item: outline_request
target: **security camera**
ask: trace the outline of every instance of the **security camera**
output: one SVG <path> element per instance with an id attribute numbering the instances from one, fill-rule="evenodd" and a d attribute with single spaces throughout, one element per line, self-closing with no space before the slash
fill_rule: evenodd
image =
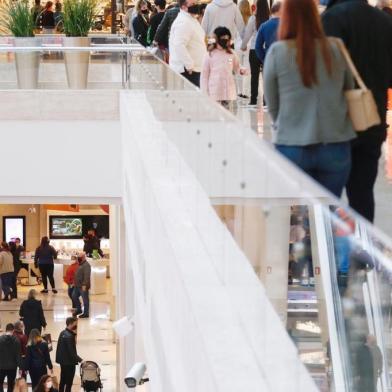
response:
<path id="1" fill-rule="evenodd" d="M 150 380 L 147 378 L 143 378 L 144 375 L 146 371 L 146 366 L 144 363 L 138 362 L 140 363 L 135 363 L 134 365 L 128 373 L 125 379 L 124 380 L 128 388 L 135 388 L 139 385 L 141 385 Z"/>

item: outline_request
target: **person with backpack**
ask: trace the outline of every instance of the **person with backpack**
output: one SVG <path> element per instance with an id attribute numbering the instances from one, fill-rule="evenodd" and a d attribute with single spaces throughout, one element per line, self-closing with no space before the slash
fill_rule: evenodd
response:
<path id="1" fill-rule="evenodd" d="M 30 333 L 28 342 L 27 346 L 26 357 L 24 366 L 24 370 L 29 372 L 32 383 L 33 390 L 38 384 L 42 376 L 47 374 L 49 369 L 53 376 L 53 367 L 50 356 L 48 345 L 42 337 L 38 329 L 33 329 Z"/>
<path id="2" fill-rule="evenodd" d="M 0 392 L 4 392 L 3 385 L 6 378 L 7 380 L 7 392 L 13 392 L 17 373 L 17 369 L 20 365 L 21 359 L 21 349 L 19 341 L 14 335 L 13 337 L 14 329 L 14 325 L 10 323 L 6 325 L 6 331 L 4 335 L 0 336 Z"/>
<path id="3" fill-rule="evenodd" d="M 41 292 L 45 294 L 48 293 L 48 279 L 52 288 L 52 292 L 56 295 L 57 291 L 55 287 L 54 274 L 54 260 L 57 259 L 57 251 L 50 245 L 49 238 L 46 236 L 42 237 L 40 246 L 36 249 L 35 254 L 35 266 L 38 266 L 42 276 L 42 280 L 44 288 Z"/>
<path id="4" fill-rule="evenodd" d="M 61 369 L 60 383 L 59 392 L 71 392 L 72 387 L 75 374 L 75 368 L 78 363 L 82 362 L 82 358 L 77 354 L 76 343 L 77 318 L 73 317 L 68 317 L 66 320 L 66 329 L 61 332 L 58 339 L 56 354 L 56 362 L 60 365 Z"/>

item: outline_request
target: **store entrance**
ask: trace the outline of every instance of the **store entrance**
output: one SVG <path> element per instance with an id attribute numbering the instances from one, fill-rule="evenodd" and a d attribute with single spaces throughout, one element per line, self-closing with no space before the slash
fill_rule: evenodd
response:
<path id="1" fill-rule="evenodd" d="M 52 366 L 55 380 L 60 381 L 60 367 L 56 360 L 56 352 L 60 332 L 66 329 L 66 319 L 72 316 L 77 317 L 77 354 L 85 361 L 91 361 L 97 364 L 99 376 L 105 391 L 115 391 L 117 382 L 116 377 L 116 345 L 113 337 L 112 322 L 115 318 L 115 297 L 112 281 L 114 274 L 111 218 L 109 205 L 53 204 L 1 204 L 0 209 L 0 234 L 2 242 L 2 252 L 12 254 L 13 277 L 10 281 L 2 279 L 2 300 L 0 304 L 0 318 L 1 328 L 4 332 L 8 324 L 22 322 L 23 331 L 30 336 L 32 329 L 38 329 L 42 338 L 48 341 L 51 363 L 46 363 L 46 370 L 50 375 Z M 37 318 L 33 317 L 31 304 L 33 297 L 42 308 L 42 314 Z M 84 381 L 80 376 L 78 367 L 72 390 L 80 390 Z M 30 368 L 26 375 L 29 391 L 32 390 L 33 372 Z M 89 276 L 77 272 L 83 268 Z"/>

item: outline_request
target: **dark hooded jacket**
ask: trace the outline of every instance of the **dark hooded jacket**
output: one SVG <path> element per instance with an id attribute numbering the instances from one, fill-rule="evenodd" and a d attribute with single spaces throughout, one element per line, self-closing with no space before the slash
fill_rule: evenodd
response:
<path id="1" fill-rule="evenodd" d="M 326 10 L 322 16 L 322 20 L 325 31 L 327 35 L 341 38 L 345 43 L 360 74 L 368 88 L 372 90 L 383 124 L 371 129 L 375 131 L 386 133 L 386 123 L 387 89 L 392 86 L 392 19 L 390 16 L 376 8 L 369 5 L 366 0 L 331 0 Z"/>

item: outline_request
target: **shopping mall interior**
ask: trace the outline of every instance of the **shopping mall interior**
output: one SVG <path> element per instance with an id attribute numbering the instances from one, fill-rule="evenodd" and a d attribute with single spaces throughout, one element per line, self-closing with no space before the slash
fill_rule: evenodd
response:
<path id="1" fill-rule="evenodd" d="M 135 5 L 115 0 L 100 3 L 84 38 L 38 27 L 33 36 L 19 37 L 3 30 L 2 14 L 5 1 L 0 1 L 0 127 L 1 131 L 0 246 L 0 378 L 10 369 L 3 339 L 9 338 L 9 326 L 22 320 L 29 333 L 26 350 L 18 355 L 15 390 L 7 374 L 2 391 L 63 392 L 57 385 L 66 371 L 58 355 L 65 331 L 69 336 L 68 320 L 73 316 L 77 327 L 71 335 L 79 358 L 71 363 L 76 372 L 68 391 L 143 392 L 383 392 L 392 391 L 392 132 L 392 95 L 389 89 L 388 130 L 382 149 L 374 191 L 376 210 L 373 224 L 351 208 L 346 193 L 338 198 L 273 148 L 276 127 L 264 101 L 263 72 L 258 85 L 259 105 L 247 105 L 251 90 L 251 74 L 244 72 L 232 77 L 239 97 L 229 106 L 212 99 L 169 66 L 156 50 L 142 46 L 128 35 L 126 20 Z M 53 366 L 44 365 L 43 377 L 48 371 L 55 387 L 35 388 L 32 360 L 28 360 L 34 343 L 23 308 L 26 300 L 31 300 L 32 293 L 41 304 L 44 322 L 37 340 L 47 349 Z M 50 279 L 46 287 L 47 264 L 53 265 L 54 288 Z M 13 257 L 12 271 L 4 269 L 9 249 Z M 49 262 L 41 256 L 44 247 L 51 250 Z M 77 273 L 89 267 L 88 280 Z M 83 298 L 80 310 L 74 296 Z M 16 253 L 16 241 L 24 248 Z"/>

